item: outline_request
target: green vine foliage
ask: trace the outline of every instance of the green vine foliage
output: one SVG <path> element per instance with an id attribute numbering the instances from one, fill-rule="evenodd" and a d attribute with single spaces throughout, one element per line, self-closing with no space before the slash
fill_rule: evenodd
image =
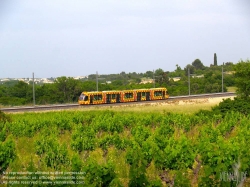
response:
<path id="1" fill-rule="evenodd" d="M 11 136 L 7 138 L 8 134 L 8 132 L 6 124 L 11 122 L 12 121 L 10 116 L 0 111 L 0 174 L 6 170 L 11 162 L 13 162 L 16 157 L 16 152 L 15 143 L 13 137 Z"/>
<path id="2" fill-rule="evenodd" d="M 69 156 L 68 158 L 68 153 L 67 149 L 66 144 L 64 144 L 60 145 L 57 141 L 55 137 L 51 136 L 41 136 L 41 138 L 35 142 L 35 146 L 37 155 L 39 155 L 43 160 L 47 167 L 50 167 L 57 170 L 61 169 L 66 165 L 70 163 Z"/>
<path id="3" fill-rule="evenodd" d="M 11 117 L 3 112 L 1 110 L 0 113 L 0 123 L 10 122 L 11 121 Z"/>
<path id="4" fill-rule="evenodd" d="M 14 140 L 11 137 L 9 138 L 4 142 L 0 142 L 0 173 L 1 173 L 6 170 L 9 165 L 16 157 L 16 153 L 15 144 Z"/>
<path id="5" fill-rule="evenodd" d="M 71 146 L 73 150 L 80 152 L 87 150 L 94 150 L 94 149 L 96 145 L 95 132 L 93 128 L 89 128 L 79 125 L 73 133 L 72 136 Z"/>
<path id="6" fill-rule="evenodd" d="M 130 180 L 129 182 L 129 186 L 148 186 L 149 182 L 146 176 L 146 167 L 147 163 L 145 159 L 141 149 L 139 145 L 138 144 L 137 146 L 135 141 L 133 144 L 133 147 L 127 151 L 126 159 L 128 164 L 130 165 L 129 176 Z"/>
<path id="7" fill-rule="evenodd" d="M 0 121 L 0 163 L 1 171 L 28 168 L 32 170 L 45 170 L 56 171 L 60 170 L 85 172 L 85 181 L 87 186 L 169 186 L 173 183 L 178 186 L 227 186 L 236 183 L 220 177 L 223 172 L 233 173 L 235 163 L 240 163 L 239 172 L 250 174 L 250 154 L 249 150 L 250 138 L 250 118 L 248 114 L 232 110 L 227 112 L 222 110 L 210 111 L 201 111 L 194 115 L 153 112 L 149 113 L 127 112 L 118 112 L 106 110 L 91 111 L 67 111 L 40 113 L 28 113 L 11 115 L 11 121 Z M 33 160 L 19 162 L 26 157 L 22 155 L 22 150 L 26 145 L 19 145 L 22 141 L 30 143 L 29 155 Z"/>
<path id="8" fill-rule="evenodd" d="M 118 184 L 119 187 L 119 181 L 115 181 L 116 175 L 114 171 L 114 166 L 112 162 L 108 162 L 107 164 L 102 165 L 98 164 L 95 160 L 90 159 L 86 165 L 84 166 L 83 170 L 86 174 L 85 179 L 85 185 L 90 186 L 98 186 L 102 187 L 107 186 L 117 186 L 114 184 Z"/>
<path id="9" fill-rule="evenodd" d="M 4 126 L 5 125 L 0 123 L 0 130 L 1 128 L 0 133 L 0 142 L 4 142 L 6 138 L 6 133 L 7 135 L 6 131 L 6 127 Z"/>

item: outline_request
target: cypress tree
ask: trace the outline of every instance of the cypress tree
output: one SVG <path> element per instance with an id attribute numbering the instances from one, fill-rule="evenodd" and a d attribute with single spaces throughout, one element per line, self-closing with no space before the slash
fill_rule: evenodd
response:
<path id="1" fill-rule="evenodd" d="M 217 56 L 215 52 L 214 55 L 214 66 L 217 66 Z"/>

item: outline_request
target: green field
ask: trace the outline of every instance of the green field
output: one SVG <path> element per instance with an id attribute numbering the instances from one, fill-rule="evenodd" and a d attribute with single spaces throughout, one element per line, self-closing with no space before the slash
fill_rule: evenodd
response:
<path id="1" fill-rule="evenodd" d="M 237 87 L 227 87 L 227 91 L 230 92 L 236 92 Z"/>
<path id="2" fill-rule="evenodd" d="M 6 174 L 8 172 L 31 172 L 22 176 L 35 177 L 26 181 L 40 182 L 41 186 L 45 186 L 44 182 L 57 184 L 63 181 L 66 187 L 66 182 L 80 184 L 75 186 L 82 186 L 83 181 L 85 186 L 169 186 L 173 183 L 177 186 L 234 186 L 242 181 L 249 186 L 249 180 L 244 178 L 245 174 L 249 177 L 250 169 L 250 154 L 249 150 L 250 138 L 250 116 L 244 116 L 235 112 L 228 113 L 224 118 L 221 114 L 210 116 L 204 112 L 196 113 L 199 109 L 208 109 L 215 103 L 190 101 L 184 105 L 179 102 L 169 104 L 107 108 L 83 109 L 75 111 L 67 111 L 36 113 L 10 114 L 10 121 L 0 121 L 0 170 L 5 173 L 5 177 L 20 177 L 19 173 L 15 175 Z M 230 179 L 228 174 L 234 172 L 233 167 L 237 162 L 240 166 L 237 173 Z M 55 176 L 64 177 L 72 177 L 72 179 L 55 179 Z M 1 180 L 9 183 L 15 179 L 2 178 Z M 37 172 L 52 172 L 43 174 Z M 68 172 L 79 172 L 79 174 Z M 18 178 L 18 182 L 23 181 Z"/>

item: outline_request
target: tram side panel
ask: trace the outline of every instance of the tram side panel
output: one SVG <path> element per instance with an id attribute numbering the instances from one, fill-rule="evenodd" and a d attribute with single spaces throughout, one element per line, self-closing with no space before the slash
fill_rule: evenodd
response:
<path id="1" fill-rule="evenodd" d="M 135 91 L 130 90 L 126 90 L 122 92 L 122 94 L 121 101 L 124 102 L 131 102 L 135 101 L 134 92 Z"/>
<path id="2" fill-rule="evenodd" d="M 105 103 L 109 104 L 112 103 L 117 103 L 121 102 L 121 97 L 120 99 L 121 95 L 121 92 L 119 91 L 111 91 L 109 92 L 105 92 L 105 101 L 104 99 Z"/>
<path id="3" fill-rule="evenodd" d="M 151 100 L 159 100 L 166 99 L 166 88 L 157 88 L 155 89 L 151 89 Z"/>
<path id="4" fill-rule="evenodd" d="M 135 95 L 136 93 L 135 97 L 135 101 L 139 101 L 137 102 L 143 101 L 147 101 L 151 100 L 151 96 L 149 95 L 151 95 L 150 90 L 135 90 Z"/>

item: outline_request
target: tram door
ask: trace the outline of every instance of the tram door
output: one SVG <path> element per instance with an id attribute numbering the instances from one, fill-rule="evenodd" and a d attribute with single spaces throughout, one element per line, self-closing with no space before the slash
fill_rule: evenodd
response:
<path id="1" fill-rule="evenodd" d="M 93 97 L 95 96 L 91 95 L 90 96 L 90 104 L 93 104 Z"/>
<path id="2" fill-rule="evenodd" d="M 107 104 L 111 103 L 111 94 L 107 94 L 106 101 L 106 103 L 109 103 Z"/>
<path id="3" fill-rule="evenodd" d="M 120 103 L 120 94 L 116 94 L 116 103 Z"/>
<path id="4" fill-rule="evenodd" d="M 165 91 L 163 91 L 163 97 L 161 98 L 165 99 Z"/>
<path id="5" fill-rule="evenodd" d="M 150 92 L 146 92 L 146 100 L 149 101 L 150 99 Z"/>
<path id="6" fill-rule="evenodd" d="M 141 97 L 142 93 L 141 92 L 137 92 L 137 101 L 141 101 Z"/>

